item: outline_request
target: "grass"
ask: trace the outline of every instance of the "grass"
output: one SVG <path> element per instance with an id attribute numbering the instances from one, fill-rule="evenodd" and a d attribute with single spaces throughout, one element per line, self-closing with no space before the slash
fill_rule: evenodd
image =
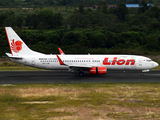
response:
<path id="1" fill-rule="evenodd" d="M 0 67 L 0 71 L 38 71 L 43 70 L 45 69 L 40 69 L 27 66 L 10 66 L 6 67 Z"/>
<path id="2" fill-rule="evenodd" d="M 137 120 L 146 119 L 150 119 L 155 120 L 159 119 L 160 115 L 159 106 L 160 108 L 160 84 L 153 84 L 138 83 L 134 84 L 35 84 L 29 85 L 31 84 L 21 85 L 0 85 L 0 119 L 6 120 L 9 119 L 13 119 L 20 120 L 24 118 L 29 119 L 72 119 L 82 120 L 87 119 L 114 119 L 118 120 L 125 119 L 139 119 Z"/>
<path id="3" fill-rule="evenodd" d="M 27 66 L 23 66 L 17 63 L 12 62 L 7 59 L 9 58 L 4 58 L 2 59 L 1 57 L 0 62 L 0 71 L 33 71 L 36 70 L 34 71 L 41 70 L 43 69 L 40 69 Z"/>

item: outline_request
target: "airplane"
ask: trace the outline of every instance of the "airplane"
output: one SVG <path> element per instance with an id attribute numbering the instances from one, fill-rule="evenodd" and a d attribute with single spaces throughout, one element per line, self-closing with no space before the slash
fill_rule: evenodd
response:
<path id="1" fill-rule="evenodd" d="M 148 72 L 149 70 L 158 66 L 158 64 L 147 57 L 135 55 L 89 55 L 91 54 L 85 55 L 67 55 L 59 48 L 60 55 L 55 54 L 51 54 L 49 55 L 37 52 L 30 49 L 11 27 L 5 27 L 5 29 L 8 41 L 10 47 L 11 53 L 6 53 L 6 54 L 10 59 L 11 61 L 19 63 L 23 65 L 29 66 L 37 68 L 52 70 L 69 70 L 70 72 L 79 71 L 79 76 L 84 76 L 84 71 L 88 71 L 90 75 L 97 74 L 106 74 L 108 69 L 109 70 L 124 70 L 122 71 L 131 70 L 140 70 L 143 76 L 144 72 Z"/>

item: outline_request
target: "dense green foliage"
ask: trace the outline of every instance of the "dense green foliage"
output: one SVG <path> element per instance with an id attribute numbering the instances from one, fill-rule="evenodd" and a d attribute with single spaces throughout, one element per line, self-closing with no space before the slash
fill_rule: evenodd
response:
<path id="1" fill-rule="evenodd" d="M 48 6 L 67 6 L 65 5 L 74 6 L 80 6 L 78 5 L 82 3 L 86 6 L 100 5 L 102 2 L 103 1 L 107 3 L 107 5 L 118 5 L 119 3 L 130 4 L 137 4 L 141 1 L 139 0 L 0 0 L 0 7 L 17 7 L 15 8 L 20 7 L 30 7 L 34 8 Z M 160 1 L 156 0 L 145 0 L 145 2 L 153 4 L 158 5 L 160 4 Z"/>
<path id="2" fill-rule="evenodd" d="M 127 8 L 124 4 L 120 3 L 117 8 L 113 8 L 107 9 L 103 7 L 107 4 L 104 2 L 102 2 L 98 9 L 84 8 L 83 4 L 79 4 L 79 8 L 71 7 L 67 7 L 64 9 L 55 12 L 55 8 L 35 9 L 20 9 L 6 10 L 0 10 L 0 27 L 1 25 L 0 34 L 0 55 L 4 55 L 5 52 L 9 52 L 9 49 L 5 32 L 3 27 L 7 26 L 11 26 L 32 50 L 50 54 L 51 53 L 58 53 L 57 47 L 61 47 L 65 53 L 107 53 L 114 54 L 118 53 L 125 54 L 160 54 L 160 37 L 159 33 L 160 29 L 160 8 L 156 7 L 149 7 L 145 8 L 145 11 L 142 11 L 142 8 Z M 26 27 L 28 29 L 22 29 Z"/>

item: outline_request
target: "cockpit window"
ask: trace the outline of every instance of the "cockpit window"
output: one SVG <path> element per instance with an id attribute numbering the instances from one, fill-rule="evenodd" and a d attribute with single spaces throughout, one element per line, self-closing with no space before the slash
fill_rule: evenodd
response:
<path id="1" fill-rule="evenodd" d="M 153 60 L 146 60 L 147 62 L 151 62 Z"/>

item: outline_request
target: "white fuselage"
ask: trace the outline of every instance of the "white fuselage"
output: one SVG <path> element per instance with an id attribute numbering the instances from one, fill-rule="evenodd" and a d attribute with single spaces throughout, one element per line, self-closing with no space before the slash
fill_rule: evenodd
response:
<path id="1" fill-rule="evenodd" d="M 67 66 L 63 65 L 60 65 L 60 64 L 56 56 L 57 55 L 47 55 L 41 54 L 43 55 L 31 56 L 33 55 L 27 56 L 23 56 L 22 55 L 23 59 L 10 59 L 13 61 L 19 63 L 23 65 L 39 68 L 44 69 L 54 70 L 58 70 L 69 69 L 69 66 L 75 65 L 82 66 L 87 66 L 89 65 L 93 67 L 97 67 L 101 66 L 108 68 L 106 69 L 121 70 L 148 70 L 158 66 L 158 64 L 149 58 L 141 56 L 133 55 L 59 55 L 59 56 L 66 65 L 67 63 Z"/>
<path id="2" fill-rule="evenodd" d="M 5 29 L 8 41 L 10 47 L 11 53 L 6 53 L 9 58 L 13 61 L 19 63 L 23 65 L 30 66 L 43 69 L 56 70 L 69 69 L 69 71 L 79 71 L 79 75 L 83 77 L 83 72 L 81 71 L 85 71 L 85 70 L 90 72 L 90 74 L 105 74 L 108 69 L 119 70 L 137 70 L 148 71 L 153 68 L 158 66 L 158 63 L 157 63 L 146 57 L 134 55 L 89 55 L 91 54 L 85 55 L 64 55 L 63 51 L 60 48 L 60 54 L 63 54 L 61 55 L 47 55 L 31 50 L 17 34 L 11 27 L 5 27 Z"/>

